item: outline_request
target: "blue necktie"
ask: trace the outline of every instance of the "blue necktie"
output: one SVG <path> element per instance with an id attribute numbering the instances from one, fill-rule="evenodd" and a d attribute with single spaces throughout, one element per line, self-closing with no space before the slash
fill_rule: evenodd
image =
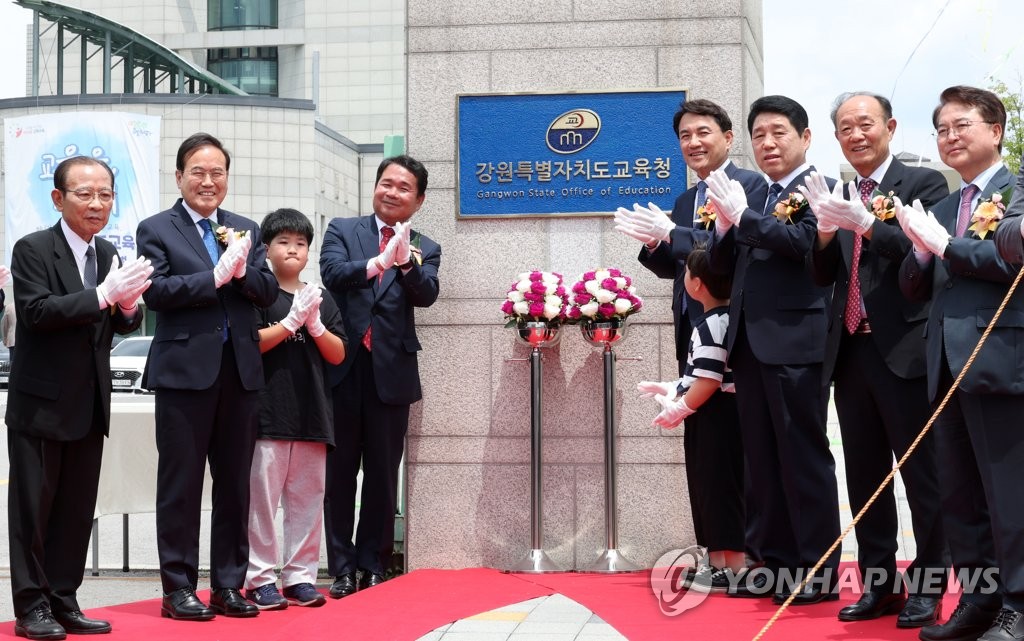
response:
<path id="1" fill-rule="evenodd" d="M 199 221 L 200 226 L 203 230 L 203 234 L 202 238 L 212 262 L 215 266 L 219 259 L 219 252 L 209 219 L 204 218 Z"/>
<path id="2" fill-rule="evenodd" d="M 695 200 L 696 207 L 695 211 L 706 204 L 707 197 L 706 192 L 707 185 L 705 181 L 702 180 L 697 183 L 697 187 L 696 202 Z"/>
<path id="3" fill-rule="evenodd" d="M 212 262 L 215 266 L 219 260 L 219 250 L 212 230 L 212 226 L 209 219 L 204 218 L 199 221 L 200 226 L 203 230 L 203 240 Z M 224 343 L 228 340 L 228 319 L 225 311 L 222 329 L 222 339 Z"/>
<path id="4" fill-rule="evenodd" d="M 782 191 L 782 186 L 778 183 L 772 183 L 769 189 L 767 199 L 763 213 L 767 214 L 773 211 Z"/>

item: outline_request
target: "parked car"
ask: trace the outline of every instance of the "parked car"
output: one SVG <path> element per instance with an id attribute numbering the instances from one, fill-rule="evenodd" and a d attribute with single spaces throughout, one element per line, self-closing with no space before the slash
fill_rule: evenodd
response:
<path id="1" fill-rule="evenodd" d="M 0 343 L 0 387 L 4 388 L 8 387 L 11 368 L 10 354 L 8 348 Z"/>
<path id="2" fill-rule="evenodd" d="M 110 356 L 112 391 L 117 392 L 147 392 L 141 386 L 141 380 L 145 368 L 152 339 L 149 335 L 144 337 L 130 337 L 118 343 L 112 350 Z"/>

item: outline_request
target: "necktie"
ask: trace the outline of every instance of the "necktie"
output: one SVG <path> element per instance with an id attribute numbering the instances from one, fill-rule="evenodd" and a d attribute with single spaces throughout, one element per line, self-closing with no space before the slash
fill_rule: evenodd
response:
<path id="1" fill-rule="evenodd" d="M 977 186 L 970 184 L 961 191 L 961 199 L 956 230 L 956 237 L 962 237 L 965 233 L 969 224 L 971 216 L 971 204 L 973 199 L 980 190 Z"/>
<path id="2" fill-rule="evenodd" d="M 209 219 L 204 218 L 199 221 L 200 226 L 203 230 L 203 242 L 214 265 L 219 261 L 219 250 L 213 232 L 211 223 Z M 222 329 L 222 341 L 226 342 L 228 338 L 228 330 L 229 322 L 225 311 Z"/>
<path id="3" fill-rule="evenodd" d="M 86 250 L 86 258 L 83 279 L 83 284 L 86 289 L 96 288 L 97 284 L 97 264 L 94 246 L 89 245 Z"/>
<path id="4" fill-rule="evenodd" d="M 379 252 L 383 252 L 388 243 L 395 233 L 393 228 L 389 226 L 385 226 L 380 229 L 381 237 L 379 247 Z M 370 325 L 367 329 L 362 339 L 362 344 L 368 351 L 372 351 L 372 320 Z M 377 279 L 378 285 L 382 280 L 384 272 L 379 272 Z"/>
<path id="5" fill-rule="evenodd" d="M 219 259 L 219 252 L 209 219 L 204 218 L 199 221 L 199 224 L 203 231 L 202 239 L 213 264 L 216 265 Z"/>
<path id="6" fill-rule="evenodd" d="M 781 184 L 773 182 L 768 191 L 768 195 L 763 214 L 770 214 L 774 209 L 782 190 Z"/>
<path id="7" fill-rule="evenodd" d="M 705 181 L 702 180 L 697 183 L 697 190 L 695 204 L 695 211 L 705 205 L 707 200 L 706 192 L 707 186 Z"/>
<path id="8" fill-rule="evenodd" d="M 862 304 L 861 291 L 859 276 L 859 265 L 862 252 L 863 238 L 860 234 L 855 234 L 851 265 L 849 286 L 844 317 L 844 325 L 849 334 L 853 334 L 866 314 Z M 859 190 L 861 199 L 865 206 L 870 208 L 871 196 L 877 183 L 870 179 L 864 179 L 860 181 Z"/>

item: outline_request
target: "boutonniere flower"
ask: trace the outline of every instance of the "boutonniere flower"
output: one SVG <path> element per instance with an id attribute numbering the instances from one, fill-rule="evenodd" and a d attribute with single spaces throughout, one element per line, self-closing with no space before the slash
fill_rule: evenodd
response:
<path id="1" fill-rule="evenodd" d="M 702 223 L 705 229 L 709 229 L 717 217 L 717 212 L 715 209 L 712 201 L 708 200 L 705 204 L 699 207 L 696 212 L 697 222 Z"/>
<path id="2" fill-rule="evenodd" d="M 809 205 L 803 195 L 798 192 L 791 192 L 785 199 L 778 201 L 772 213 L 777 219 L 785 224 L 793 224 L 792 217 L 805 209 Z"/>
<path id="3" fill-rule="evenodd" d="M 980 199 L 978 204 L 973 213 L 971 219 L 972 224 L 967 230 L 974 232 L 977 237 L 984 240 L 988 234 L 994 232 L 1003 217 L 1006 207 L 1012 194 L 1012 186 L 1003 193 L 993 193 L 990 197 Z"/>
<path id="4" fill-rule="evenodd" d="M 217 240 L 221 245 L 226 247 L 229 243 L 229 234 L 233 236 L 233 240 L 239 240 L 247 235 L 247 230 L 236 231 L 232 228 L 227 228 L 223 226 L 218 226 L 214 233 Z"/>
<path id="5" fill-rule="evenodd" d="M 508 327 L 514 326 L 519 322 L 548 322 L 556 326 L 566 319 L 568 299 L 561 274 L 536 270 L 519 274 L 516 281 L 511 286 L 500 309 L 506 317 Z"/>
<path id="6" fill-rule="evenodd" d="M 624 318 L 640 310 L 644 302 L 637 296 L 631 278 L 615 268 L 609 268 L 585 272 L 579 281 L 573 285 L 568 312 L 568 320 L 575 321 L 590 319 L 597 321 L 605 321 L 617 318 Z"/>
<path id="7" fill-rule="evenodd" d="M 875 217 L 882 221 L 886 221 L 895 217 L 894 191 L 890 191 L 886 195 L 876 189 L 872 195 L 869 201 L 871 212 Z"/>

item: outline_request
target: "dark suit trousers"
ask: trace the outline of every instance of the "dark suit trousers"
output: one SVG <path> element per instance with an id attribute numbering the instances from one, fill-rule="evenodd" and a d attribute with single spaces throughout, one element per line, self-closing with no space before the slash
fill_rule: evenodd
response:
<path id="1" fill-rule="evenodd" d="M 998 567 L 999 586 L 1005 591 L 1004 595 L 991 591 L 992 584 L 981 579 L 973 590 L 964 589 L 961 600 L 987 608 L 1007 607 L 1019 611 L 1024 610 L 1024 516 L 1020 495 L 1024 482 L 1024 439 L 1021 428 L 1024 411 L 1024 397 L 1015 395 L 971 394 L 958 390 L 935 422 L 936 439 L 945 530 L 949 541 L 954 571 L 972 576 Z M 943 362 L 944 379 L 939 388 L 944 394 L 952 382 L 947 365 Z"/>
<path id="2" fill-rule="evenodd" d="M 834 463 L 826 433 L 827 394 L 821 383 L 822 368 L 820 363 L 801 365 L 773 365 L 760 362 L 751 350 L 746 333 L 741 326 L 730 359 L 734 376 L 743 443 L 750 479 L 747 505 L 758 504 L 757 530 L 752 548 L 759 550 L 766 566 L 774 571 L 783 568 L 794 570 L 812 567 L 839 535 L 838 497 Z M 831 568 L 834 582 L 840 554 L 837 548 L 818 577 Z"/>
<path id="3" fill-rule="evenodd" d="M 245 390 L 240 382 L 233 350 L 228 342 L 224 346 L 219 377 L 210 388 L 203 390 L 160 389 L 156 391 L 155 409 L 158 464 L 156 519 L 161 578 L 165 594 L 182 587 L 197 586 L 201 503 L 206 462 L 209 461 L 212 480 L 211 559 L 211 587 L 216 588 L 242 588 L 248 564 L 249 475 L 258 426 L 259 392 Z"/>
<path id="4" fill-rule="evenodd" d="M 8 430 L 9 473 L 8 512 L 12 591 L 15 616 L 21 617 L 39 604 L 48 603 L 54 611 L 71 611 L 80 609 L 75 595 L 82 582 L 96 501 L 104 438 L 101 419 L 84 438 L 74 441 L 57 441 L 31 436 L 15 430 Z"/>
<path id="5" fill-rule="evenodd" d="M 327 455 L 327 485 L 325 499 L 325 517 L 329 574 L 336 576 L 360 569 L 382 574 L 390 567 L 394 542 L 394 529 L 399 470 L 409 418 L 409 405 L 384 404 L 379 398 L 373 370 L 372 356 L 360 342 L 351 357 L 355 359 L 346 377 L 334 389 L 335 449 Z M 363 472 L 358 528 L 353 543 L 356 485 L 361 463 Z"/>
<path id="6" fill-rule="evenodd" d="M 931 415 L 926 378 L 902 379 L 891 372 L 870 334 L 846 334 L 844 330 L 835 369 L 835 400 L 843 442 L 848 491 L 852 512 L 857 515 L 893 467 L 893 456 L 902 457 Z M 930 432 L 899 472 L 906 486 L 917 550 L 916 558 L 906 572 L 911 593 L 942 594 L 949 562 L 942 522 L 934 437 Z M 898 524 L 895 494 L 891 483 L 879 496 L 857 526 L 858 560 L 863 578 L 870 570 L 872 587 L 879 591 L 899 590 L 900 581 L 896 574 Z"/>
<path id="7" fill-rule="evenodd" d="M 718 391 L 691 416 L 685 420 L 684 444 L 685 468 L 692 516 L 697 543 L 713 551 L 743 551 L 745 541 L 744 484 L 744 460 L 735 394 Z"/>

